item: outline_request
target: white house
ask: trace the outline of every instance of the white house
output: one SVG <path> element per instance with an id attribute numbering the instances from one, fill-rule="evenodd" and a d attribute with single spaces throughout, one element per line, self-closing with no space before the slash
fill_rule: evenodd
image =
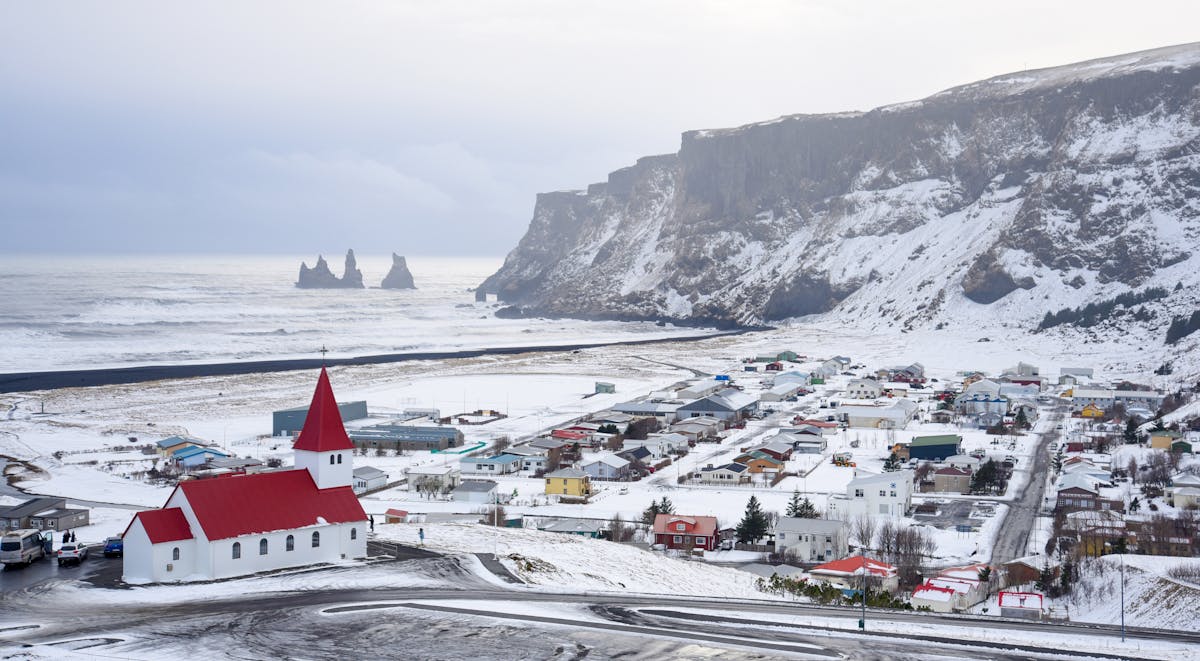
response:
<path id="1" fill-rule="evenodd" d="M 629 461 L 610 452 L 605 452 L 581 463 L 582 470 L 591 478 L 613 480 L 629 478 L 631 466 Z"/>
<path id="2" fill-rule="evenodd" d="M 875 399 L 881 397 L 883 393 L 883 387 L 878 381 L 870 379 L 851 379 L 847 385 L 845 392 L 846 398 L 857 399 Z"/>
<path id="3" fill-rule="evenodd" d="M 425 484 L 433 487 L 437 490 L 444 491 L 453 490 L 461 481 L 461 470 L 453 465 L 441 465 L 439 466 L 412 466 L 406 469 L 406 474 L 410 490 L 419 484 Z"/>
<path id="4" fill-rule="evenodd" d="M 831 498 L 829 502 L 830 517 L 843 520 L 862 515 L 899 517 L 905 515 L 911 508 L 911 498 L 913 479 L 913 472 L 908 470 L 876 474 L 865 474 L 857 476 L 847 484 L 845 496 Z"/>
<path id="5" fill-rule="evenodd" d="M 356 494 L 361 494 L 387 485 L 388 474 L 376 468 L 368 466 L 353 469 L 353 489 Z"/>
<path id="6" fill-rule="evenodd" d="M 520 470 L 524 462 L 524 458 L 511 454 L 503 454 L 492 457 L 465 457 L 460 460 L 461 472 L 469 476 L 509 474 Z"/>
<path id="7" fill-rule="evenodd" d="M 803 384 L 793 381 L 786 381 L 775 385 L 763 392 L 760 396 L 761 402 L 781 402 L 793 397 L 803 388 Z"/>
<path id="8" fill-rule="evenodd" d="M 725 424 L 717 418 L 706 416 L 697 416 L 672 424 L 667 431 L 684 435 L 690 440 L 699 440 L 703 438 L 715 437 Z"/>
<path id="9" fill-rule="evenodd" d="M 906 399 L 899 399 L 888 405 L 844 405 L 837 410 L 843 416 L 850 427 L 859 427 L 885 429 L 902 429 L 911 421 L 917 410 L 916 402 Z"/>
<path id="10" fill-rule="evenodd" d="M 721 466 L 708 465 L 693 474 L 694 479 L 702 483 L 718 485 L 736 485 L 749 483 L 750 477 L 746 466 L 738 463 L 729 463 Z"/>
<path id="11" fill-rule="evenodd" d="M 161 509 L 137 512 L 124 533 L 123 578 L 129 583 L 216 579 L 366 556 L 367 517 L 352 489 L 353 445 L 345 431 L 326 371 L 322 369 L 303 429 L 293 445 L 296 469 L 180 482 Z"/>
<path id="12" fill-rule="evenodd" d="M 785 554 L 804 562 L 825 562 L 842 558 L 848 554 L 848 541 L 847 526 L 844 521 L 790 517 L 781 517 L 775 529 L 776 552 Z"/>
<path id="13" fill-rule="evenodd" d="M 506 493 L 500 493 L 497 482 L 490 480 L 482 480 L 471 479 L 462 481 L 452 494 L 452 499 L 457 502 L 464 502 L 480 504 L 505 503 L 510 499 L 510 495 Z"/>
<path id="14" fill-rule="evenodd" d="M 688 448 L 688 439 L 685 435 L 676 433 L 666 433 L 664 434 L 649 434 L 646 439 L 624 439 L 622 447 L 623 451 L 640 447 L 644 447 L 649 450 L 655 459 L 661 459 L 666 457 L 673 451 Z"/>
<path id="15" fill-rule="evenodd" d="M 550 450 L 546 448 L 542 448 L 536 447 L 530 444 L 509 447 L 504 450 L 504 454 L 520 457 L 520 469 L 525 470 L 534 471 L 545 470 L 547 466 L 548 457 Z"/>

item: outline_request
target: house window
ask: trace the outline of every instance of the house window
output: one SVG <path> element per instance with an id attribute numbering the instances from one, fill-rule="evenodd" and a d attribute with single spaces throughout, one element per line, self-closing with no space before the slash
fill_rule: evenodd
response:
<path id="1" fill-rule="evenodd" d="M 351 528 L 350 535 L 350 539 L 352 540 L 356 540 L 357 536 L 357 532 L 356 528 Z"/>
<path id="2" fill-rule="evenodd" d="M 684 531 L 685 529 L 685 524 L 681 523 L 678 523 L 676 527 L 677 531 Z"/>
<path id="3" fill-rule="evenodd" d="M 293 535 L 287 535 L 285 542 L 285 551 L 294 551 L 295 541 Z"/>
<path id="4" fill-rule="evenodd" d="M 864 496 L 864 491 L 861 489 L 856 489 L 854 494 L 856 498 L 863 498 Z"/>
<path id="5" fill-rule="evenodd" d="M 232 559 L 240 559 L 241 555 L 241 546 L 240 542 L 234 542 L 232 548 L 231 555 Z"/>
<path id="6" fill-rule="evenodd" d="M 673 542 L 677 544 L 682 542 L 682 536 L 676 535 L 674 536 L 673 537 Z"/>
<path id="7" fill-rule="evenodd" d="M 879 496 L 881 497 L 885 497 L 886 495 L 886 491 L 884 490 L 880 490 L 879 492 Z"/>
<path id="8" fill-rule="evenodd" d="M 701 546 L 705 544 L 706 542 L 706 537 L 697 536 L 695 539 L 695 543 L 697 546 Z"/>
<path id="9" fill-rule="evenodd" d="M 893 498 L 897 497 L 897 492 L 895 491 L 890 491 L 890 497 L 894 497 Z"/>
<path id="10" fill-rule="evenodd" d="M 314 548 L 318 548 L 320 545 L 320 534 L 317 530 L 312 533 L 312 537 L 311 546 Z"/>
<path id="11" fill-rule="evenodd" d="M 265 538 L 261 538 L 259 545 L 259 555 L 268 555 L 269 545 L 268 540 Z"/>
<path id="12" fill-rule="evenodd" d="M 180 558 L 180 551 L 179 547 L 174 547 L 172 551 L 172 557 L 173 561 L 178 561 Z"/>

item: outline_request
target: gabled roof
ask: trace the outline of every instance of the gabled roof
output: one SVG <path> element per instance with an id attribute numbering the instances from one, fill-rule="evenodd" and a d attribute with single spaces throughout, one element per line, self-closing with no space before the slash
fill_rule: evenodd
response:
<path id="1" fill-rule="evenodd" d="M 862 474 L 855 477 L 848 483 L 848 487 L 879 483 L 902 483 L 906 482 L 911 484 L 913 475 L 913 471 L 905 469 L 905 470 L 875 474 Z"/>
<path id="2" fill-rule="evenodd" d="M 864 566 L 864 558 L 860 555 L 856 555 L 847 558 L 826 563 L 813 568 L 809 573 L 821 573 L 837 575 L 862 575 Z M 892 565 L 867 557 L 865 561 L 866 570 L 869 575 L 885 577 L 896 575 L 897 569 Z"/>
<path id="3" fill-rule="evenodd" d="M 1000 608 L 1020 608 L 1036 610 L 1040 610 L 1042 606 L 1043 595 L 1036 593 L 1014 592 L 1000 591 L 998 599 Z"/>
<path id="4" fill-rule="evenodd" d="M 577 468 L 571 467 L 560 469 L 545 475 L 546 479 L 555 478 L 579 479 L 588 477 L 587 473 Z"/>
<path id="5" fill-rule="evenodd" d="M 949 434 L 947 435 L 940 435 L 922 436 L 913 438 L 909 447 L 937 446 L 944 445 L 956 445 L 962 442 L 962 438 L 960 435 Z"/>
<path id="6" fill-rule="evenodd" d="M 473 492 L 486 493 L 491 491 L 497 487 L 497 483 L 490 480 L 464 480 L 454 491 L 469 492 Z"/>
<path id="7" fill-rule="evenodd" d="M 364 521 L 368 518 L 349 485 L 319 490 L 308 470 L 300 469 L 228 477 L 220 479 L 184 481 L 177 486 L 189 503 L 206 537 L 210 540 L 226 539 L 245 535 L 325 524 Z"/>
<path id="8" fill-rule="evenodd" d="M 582 463 L 582 465 L 586 466 L 598 463 L 602 463 L 615 468 L 620 468 L 630 465 L 629 460 L 612 453 L 603 453 L 595 456 L 591 459 Z"/>
<path id="9" fill-rule="evenodd" d="M 160 449 L 164 449 L 185 443 L 189 443 L 197 445 L 209 445 L 208 441 L 194 437 L 175 435 L 156 442 L 156 446 Z"/>
<path id="10" fill-rule="evenodd" d="M 971 472 L 966 470 L 952 467 L 940 468 L 934 472 L 935 475 L 954 476 L 954 477 L 967 476 L 971 476 Z"/>
<path id="11" fill-rule="evenodd" d="M 912 598 L 916 598 L 923 599 L 927 601 L 951 602 L 955 594 L 955 590 L 930 583 L 925 583 L 914 588 Z"/>
<path id="12" fill-rule="evenodd" d="M 305 420 L 303 428 L 292 449 L 319 452 L 343 450 L 352 450 L 354 446 L 345 430 L 337 402 L 331 387 L 327 373 L 323 366 Z"/>
<path id="13" fill-rule="evenodd" d="M 654 533 L 670 534 L 678 531 L 674 530 L 674 524 L 683 523 L 691 527 L 689 534 L 700 535 L 715 535 L 717 531 L 717 518 L 710 516 L 690 516 L 675 514 L 657 514 L 653 526 Z"/>
<path id="14" fill-rule="evenodd" d="M 165 509 L 141 511 L 134 516 L 134 520 L 140 520 L 144 529 L 152 544 L 184 540 L 193 538 L 190 526 L 181 508 L 175 507 Z M 125 531 L 127 533 L 133 522 L 132 519 Z"/>
<path id="15" fill-rule="evenodd" d="M 705 467 L 701 469 L 701 472 L 713 472 L 723 470 L 727 470 L 736 473 L 741 473 L 747 470 L 747 466 L 737 463 L 729 463 L 724 465 L 712 467 Z"/>
<path id="16" fill-rule="evenodd" d="M 1056 487 L 1057 492 L 1072 488 L 1076 488 L 1084 490 L 1094 494 L 1098 494 L 1097 480 L 1091 476 L 1079 473 L 1068 473 L 1061 477 Z"/>
<path id="17" fill-rule="evenodd" d="M 510 464 L 515 462 L 522 461 L 522 457 L 511 454 L 502 454 L 497 456 L 487 457 L 465 457 L 460 460 L 460 464 L 482 464 L 480 463 Z"/>
<path id="18" fill-rule="evenodd" d="M 353 469 L 353 475 L 354 477 L 366 480 L 375 479 L 381 477 L 387 478 L 387 473 L 377 468 L 369 466 L 364 466 Z"/>

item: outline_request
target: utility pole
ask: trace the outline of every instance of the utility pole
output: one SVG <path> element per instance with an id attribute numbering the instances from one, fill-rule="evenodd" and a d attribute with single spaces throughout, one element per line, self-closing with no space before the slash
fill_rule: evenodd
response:
<path id="1" fill-rule="evenodd" d="M 1124 553 L 1121 556 L 1121 618 L 1121 639 L 1124 644 L 1126 639 L 1125 620 L 1125 600 L 1124 596 L 1125 586 L 1125 572 Z"/>
<path id="2" fill-rule="evenodd" d="M 867 586 L 867 565 L 864 546 L 864 548 L 860 549 L 860 557 L 862 561 L 862 580 L 861 584 L 862 592 L 862 604 L 861 617 L 859 623 L 859 628 L 865 632 L 865 612 L 867 596 L 866 592 Z"/>

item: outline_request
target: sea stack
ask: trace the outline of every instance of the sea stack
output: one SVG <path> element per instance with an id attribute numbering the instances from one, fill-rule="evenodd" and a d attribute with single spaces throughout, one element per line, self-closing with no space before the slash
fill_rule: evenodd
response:
<path id="1" fill-rule="evenodd" d="M 407 266 L 405 257 L 392 253 L 393 262 L 392 267 L 381 283 L 382 289 L 415 289 L 413 277 Z"/>
<path id="2" fill-rule="evenodd" d="M 333 274 L 323 256 L 319 256 L 315 266 L 310 269 L 302 262 L 296 286 L 300 288 L 364 288 L 362 273 L 357 267 L 353 249 L 347 251 L 344 274 L 340 279 Z"/>

